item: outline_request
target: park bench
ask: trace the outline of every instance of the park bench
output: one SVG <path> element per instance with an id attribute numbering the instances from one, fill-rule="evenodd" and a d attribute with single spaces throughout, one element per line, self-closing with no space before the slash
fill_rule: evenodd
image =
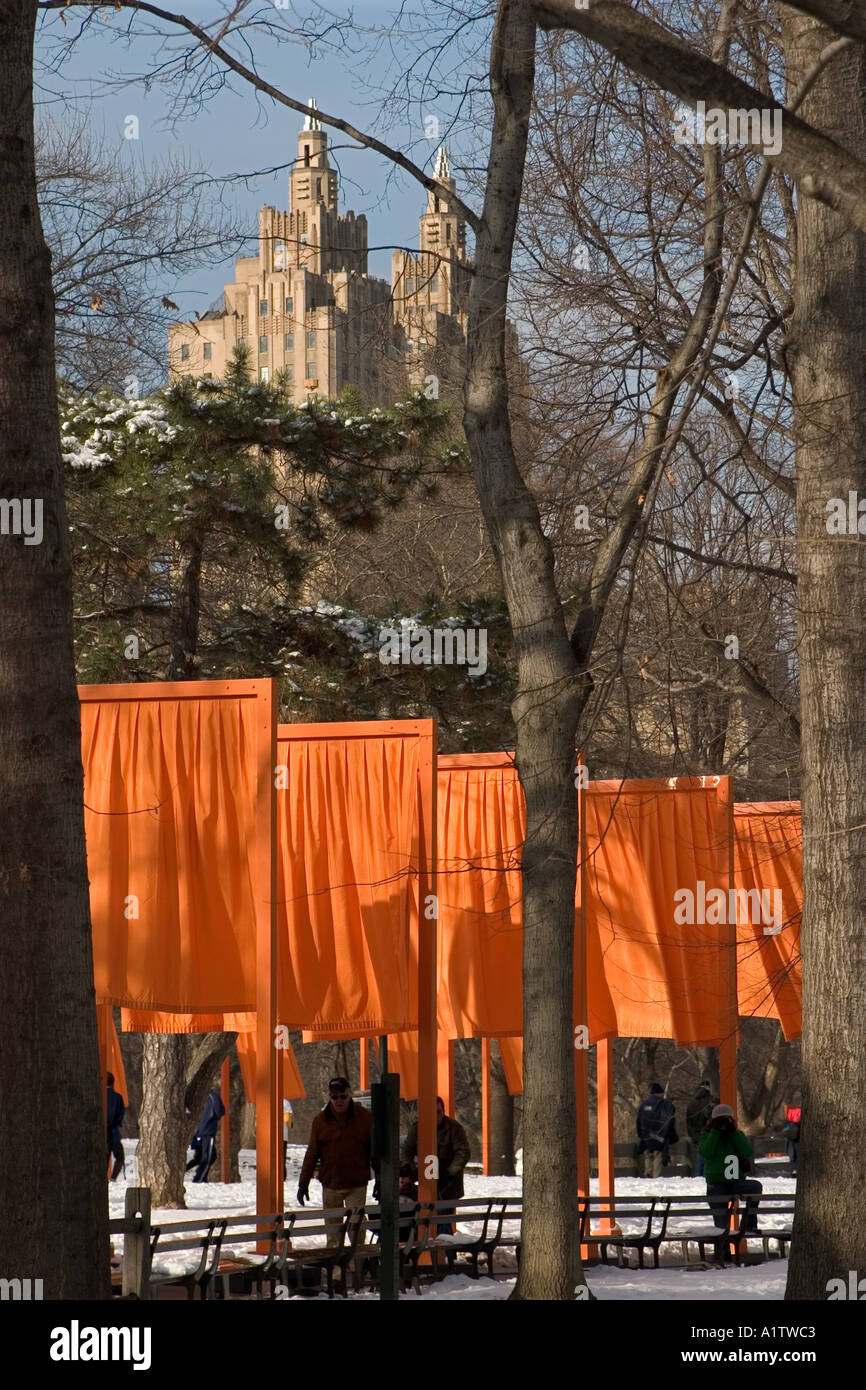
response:
<path id="1" fill-rule="evenodd" d="M 659 1268 L 659 1250 L 666 1237 L 670 1199 L 665 1197 L 645 1198 L 618 1198 L 612 1203 L 610 1199 L 594 1197 L 580 1198 L 580 1243 L 591 1249 L 595 1247 L 603 1263 L 608 1263 L 608 1250 L 616 1250 L 617 1264 L 623 1268 L 625 1252 L 631 1248 L 637 1251 L 639 1268 L 644 1268 L 644 1254 L 647 1249 L 652 1252 L 654 1268 Z M 617 1214 L 638 1222 L 638 1229 L 631 1231 L 615 1230 L 592 1230 L 592 1221 L 611 1218 L 611 1225 L 615 1224 Z"/>
<path id="2" fill-rule="evenodd" d="M 778 1257 L 783 1258 L 787 1255 L 791 1240 L 795 1199 L 792 1195 L 764 1193 L 760 1200 L 758 1215 L 759 1232 L 742 1234 L 736 1229 L 732 1229 L 737 1209 L 736 1198 L 729 1203 L 727 1230 L 711 1227 L 677 1232 L 670 1237 L 680 1242 L 684 1264 L 688 1265 L 688 1244 L 697 1244 L 701 1260 L 706 1260 L 707 1247 L 713 1247 L 713 1258 L 718 1259 L 725 1245 L 730 1249 L 735 1264 L 742 1263 L 744 1246 L 747 1254 L 750 1242 L 757 1241 L 761 1243 L 763 1259 L 771 1259 L 771 1244 L 775 1242 L 778 1247 Z M 695 1208 L 676 1210 L 676 1216 L 704 1215 L 706 1208 Z M 771 1218 L 782 1219 L 783 1225 L 772 1227 L 765 1224 Z"/>
<path id="3" fill-rule="evenodd" d="M 179 1273 L 150 1274 L 151 1290 L 161 1287 L 180 1286 L 186 1289 L 188 1299 L 193 1300 L 198 1289 L 200 1299 L 208 1299 L 210 1286 L 219 1265 L 222 1243 L 227 1223 L 227 1219 L 213 1219 L 208 1222 L 204 1233 L 185 1237 L 184 1232 L 198 1230 L 202 1222 L 170 1223 L 160 1228 L 160 1235 L 169 1237 L 162 1244 L 160 1255 L 170 1255 L 186 1250 L 200 1249 L 200 1257 L 197 1265 L 194 1269 Z M 180 1235 L 181 1239 L 171 1239 L 174 1234 Z"/>

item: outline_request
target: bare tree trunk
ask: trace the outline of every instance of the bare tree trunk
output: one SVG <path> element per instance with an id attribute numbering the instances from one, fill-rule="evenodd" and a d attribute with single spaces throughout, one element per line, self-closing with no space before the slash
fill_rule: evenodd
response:
<path id="1" fill-rule="evenodd" d="M 175 1034 L 164 1035 L 150 1034 L 145 1036 L 142 1058 L 142 1098 L 138 1154 L 139 1184 L 150 1187 L 153 1207 L 185 1208 L 184 1171 L 191 1123 L 195 1123 L 198 1117 L 187 1117 L 185 1103 L 186 1037 Z"/>
<path id="2" fill-rule="evenodd" d="M 46 1299 L 96 1299 L 109 1296 L 105 1126 L 100 1087 L 83 814 L 83 782 L 72 634 L 71 568 L 64 500 L 54 370 L 54 308 L 49 257 L 43 237 L 36 194 L 32 77 L 36 0 L 7 0 L 0 8 L 0 169 L 4 194 L 0 215 L 0 500 L 3 509 L 0 560 L 3 594 L 0 670 L 3 706 L 0 734 L 0 907 L 3 929 L 3 958 L 0 973 L 0 1087 L 4 1111 L 0 1131 L 0 1271 L 5 1277 L 40 1278 Z"/>
<path id="3" fill-rule="evenodd" d="M 574 764 L 574 738 L 579 694 L 576 669 L 554 581 L 552 549 L 540 523 L 537 505 L 517 467 L 509 424 L 505 348 L 507 283 L 519 204 L 534 79 L 535 23 L 528 0 L 501 0 L 491 46 L 491 84 L 495 108 L 483 218 L 477 239 L 475 271 L 470 293 L 464 423 L 479 496 L 505 588 L 518 662 L 518 693 L 514 702 L 517 763 L 526 803 L 526 837 L 523 853 L 524 1125 L 524 1206 L 521 1267 L 514 1298 L 573 1300 L 576 1283 L 584 1283 L 577 1242 L 574 1064 L 572 1003 L 574 897 L 578 838 Z"/>
<path id="4" fill-rule="evenodd" d="M 490 1096 L 489 1172 L 493 1175 L 515 1175 L 514 1155 L 514 1102 L 508 1089 L 498 1041 L 491 1039 Z"/>
<path id="5" fill-rule="evenodd" d="M 866 937 L 863 926 L 866 874 L 862 827 L 866 821 L 866 618 L 866 554 L 861 534 L 827 534 L 830 500 L 866 497 L 866 236 L 799 188 L 796 290 L 791 345 L 797 451 L 799 650 L 802 707 L 803 905 L 803 1116 L 794 1236 L 786 1296 L 790 1300 L 825 1299 L 828 1280 L 862 1267 L 866 1204 L 866 1148 L 863 1143 L 862 1098 L 866 1092 Z M 861 44 L 850 47 L 821 75 L 804 104 L 803 116 L 858 155 L 866 143 L 866 55 Z M 791 85 L 833 35 L 788 9 L 783 15 Z"/>

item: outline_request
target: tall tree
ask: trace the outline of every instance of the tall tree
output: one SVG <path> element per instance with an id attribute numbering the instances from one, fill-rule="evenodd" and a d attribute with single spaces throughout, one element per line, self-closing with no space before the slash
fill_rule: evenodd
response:
<path id="1" fill-rule="evenodd" d="M 0 215 L 0 565 L 4 598 L 0 628 L 0 685 L 4 696 L 0 727 L 0 912 L 2 916 L 2 964 L 0 968 L 0 1084 L 4 1110 L 0 1134 L 0 1266 L 4 1274 L 43 1279 L 46 1299 L 100 1298 L 109 1293 L 105 1126 L 100 1088 L 83 815 L 83 780 L 73 654 L 71 568 L 59 441 L 54 360 L 54 310 L 49 257 L 40 224 L 35 171 L 32 74 L 36 0 L 9 0 L 0 9 L 0 176 L 4 193 Z"/>
<path id="2" fill-rule="evenodd" d="M 829 516 L 833 499 L 866 498 L 866 236 L 800 186 L 795 306 L 789 349 L 795 393 L 797 460 L 799 651 L 802 695 L 803 871 L 803 1120 L 797 1203 L 787 1299 L 824 1299 L 829 1278 L 843 1278 L 862 1261 L 866 1195 L 861 1099 L 866 1093 L 866 934 L 863 923 L 866 877 L 862 840 L 866 814 L 866 633 L 866 568 L 863 536 L 858 529 L 833 532 Z M 845 51 L 815 84 L 803 114 L 843 148 L 861 152 L 866 140 L 866 49 L 859 43 Z M 822 26 L 789 10 L 784 15 L 790 77 L 795 80 L 834 36 Z"/>

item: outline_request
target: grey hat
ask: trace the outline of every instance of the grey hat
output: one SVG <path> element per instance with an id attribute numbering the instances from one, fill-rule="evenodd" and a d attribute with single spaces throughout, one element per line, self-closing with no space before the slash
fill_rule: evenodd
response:
<path id="1" fill-rule="evenodd" d="M 724 1117 L 734 1118 L 734 1112 L 731 1106 L 724 1104 L 718 1104 L 713 1108 L 711 1116 L 712 1119 Z"/>

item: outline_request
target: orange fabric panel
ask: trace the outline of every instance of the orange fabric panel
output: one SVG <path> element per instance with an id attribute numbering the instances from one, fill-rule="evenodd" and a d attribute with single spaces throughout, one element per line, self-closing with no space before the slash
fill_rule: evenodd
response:
<path id="1" fill-rule="evenodd" d="M 255 1012 L 197 1014 L 131 1009 L 124 1008 L 121 1012 L 121 1025 L 123 1031 L 163 1034 L 192 1034 L 224 1031 L 228 1032 L 251 1033 L 255 1031 L 256 1017 Z"/>
<path id="2" fill-rule="evenodd" d="M 113 1074 L 115 1081 L 115 1088 L 128 1103 L 128 1093 L 124 1062 L 113 1017 L 109 1010 L 98 1007 L 97 1012 L 100 1058 L 104 1057 L 107 1043 L 107 1071 Z M 107 1030 L 107 1039 L 102 1035 Z M 103 1076 L 103 1086 L 105 1081 Z"/>
<path id="3" fill-rule="evenodd" d="M 232 686 L 251 688 L 252 682 L 213 682 L 227 694 L 186 698 L 153 697 L 115 699 L 95 697 L 100 687 L 80 687 L 87 848 L 97 1001 L 134 1007 L 212 1012 L 255 1008 L 255 909 L 252 864 L 255 842 L 256 751 L 255 696 L 231 695 Z"/>
<path id="4" fill-rule="evenodd" d="M 278 829 L 280 974 L 279 1017 L 291 1026 L 342 1036 L 388 1033 L 417 1024 L 417 977 L 412 965 L 412 918 L 417 915 L 419 735 L 385 731 L 382 725 L 370 724 L 360 737 L 339 736 L 345 726 L 279 726 L 278 765 L 286 768 L 286 789 L 278 788 Z"/>
<path id="5" fill-rule="evenodd" d="M 522 888 L 520 870 L 525 829 L 524 799 L 512 753 L 449 755 L 438 759 L 439 1026 L 449 1037 L 522 1035 Z M 616 1032 L 616 1018 L 603 973 L 598 936 L 589 933 L 587 941 L 588 1019 L 591 1040 Z M 578 873 L 576 887 L 575 948 L 579 923 L 580 877 Z"/>
<path id="6" fill-rule="evenodd" d="M 419 1076 L 418 1061 L 419 1055 L 417 1030 L 388 1034 L 388 1072 L 398 1072 L 400 1076 L 400 1098 L 409 1101 L 417 1101 Z M 443 1049 L 437 1053 L 437 1092 L 445 1097 L 448 1092 L 448 1058 Z"/>
<path id="7" fill-rule="evenodd" d="M 245 1091 L 248 1101 L 255 1103 L 256 1089 L 256 1045 L 255 1030 L 238 1035 L 236 1046 Z M 284 1048 L 279 1049 L 282 1060 L 282 1071 L 280 1096 L 292 1100 L 306 1098 L 306 1092 L 293 1048 L 289 1044 Z"/>
<path id="8" fill-rule="evenodd" d="M 802 1021 L 802 977 L 800 949 L 802 902 L 802 830 L 800 802 L 736 803 L 734 810 L 735 887 L 742 890 L 774 895 L 759 902 L 753 897 L 749 904 L 738 898 L 738 980 L 740 1015 L 779 1018 L 787 1040 L 800 1036 Z"/>
<path id="9" fill-rule="evenodd" d="M 730 904 L 730 826 L 724 779 L 680 779 L 590 783 L 586 793 L 587 915 L 590 938 L 597 934 L 620 1036 L 674 1037 L 680 1045 L 716 1045 L 736 1028 L 721 980 L 731 968 L 735 927 L 727 923 Z M 692 922 L 686 920 L 690 908 L 684 894 L 690 894 Z"/>
<path id="10" fill-rule="evenodd" d="M 523 1037 L 518 1037 L 498 1038 L 499 1047 L 508 1090 L 511 1095 L 521 1094 L 523 1090 Z"/>
<path id="11" fill-rule="evenodd" d="M 439 1027 L 451 1038 L 522 1032 L 522 892 L 520 867 L 525 828 L 524 799 L 511 754 L 505 754 L 441 756 L 438 767 L 438 943 Z"/>

